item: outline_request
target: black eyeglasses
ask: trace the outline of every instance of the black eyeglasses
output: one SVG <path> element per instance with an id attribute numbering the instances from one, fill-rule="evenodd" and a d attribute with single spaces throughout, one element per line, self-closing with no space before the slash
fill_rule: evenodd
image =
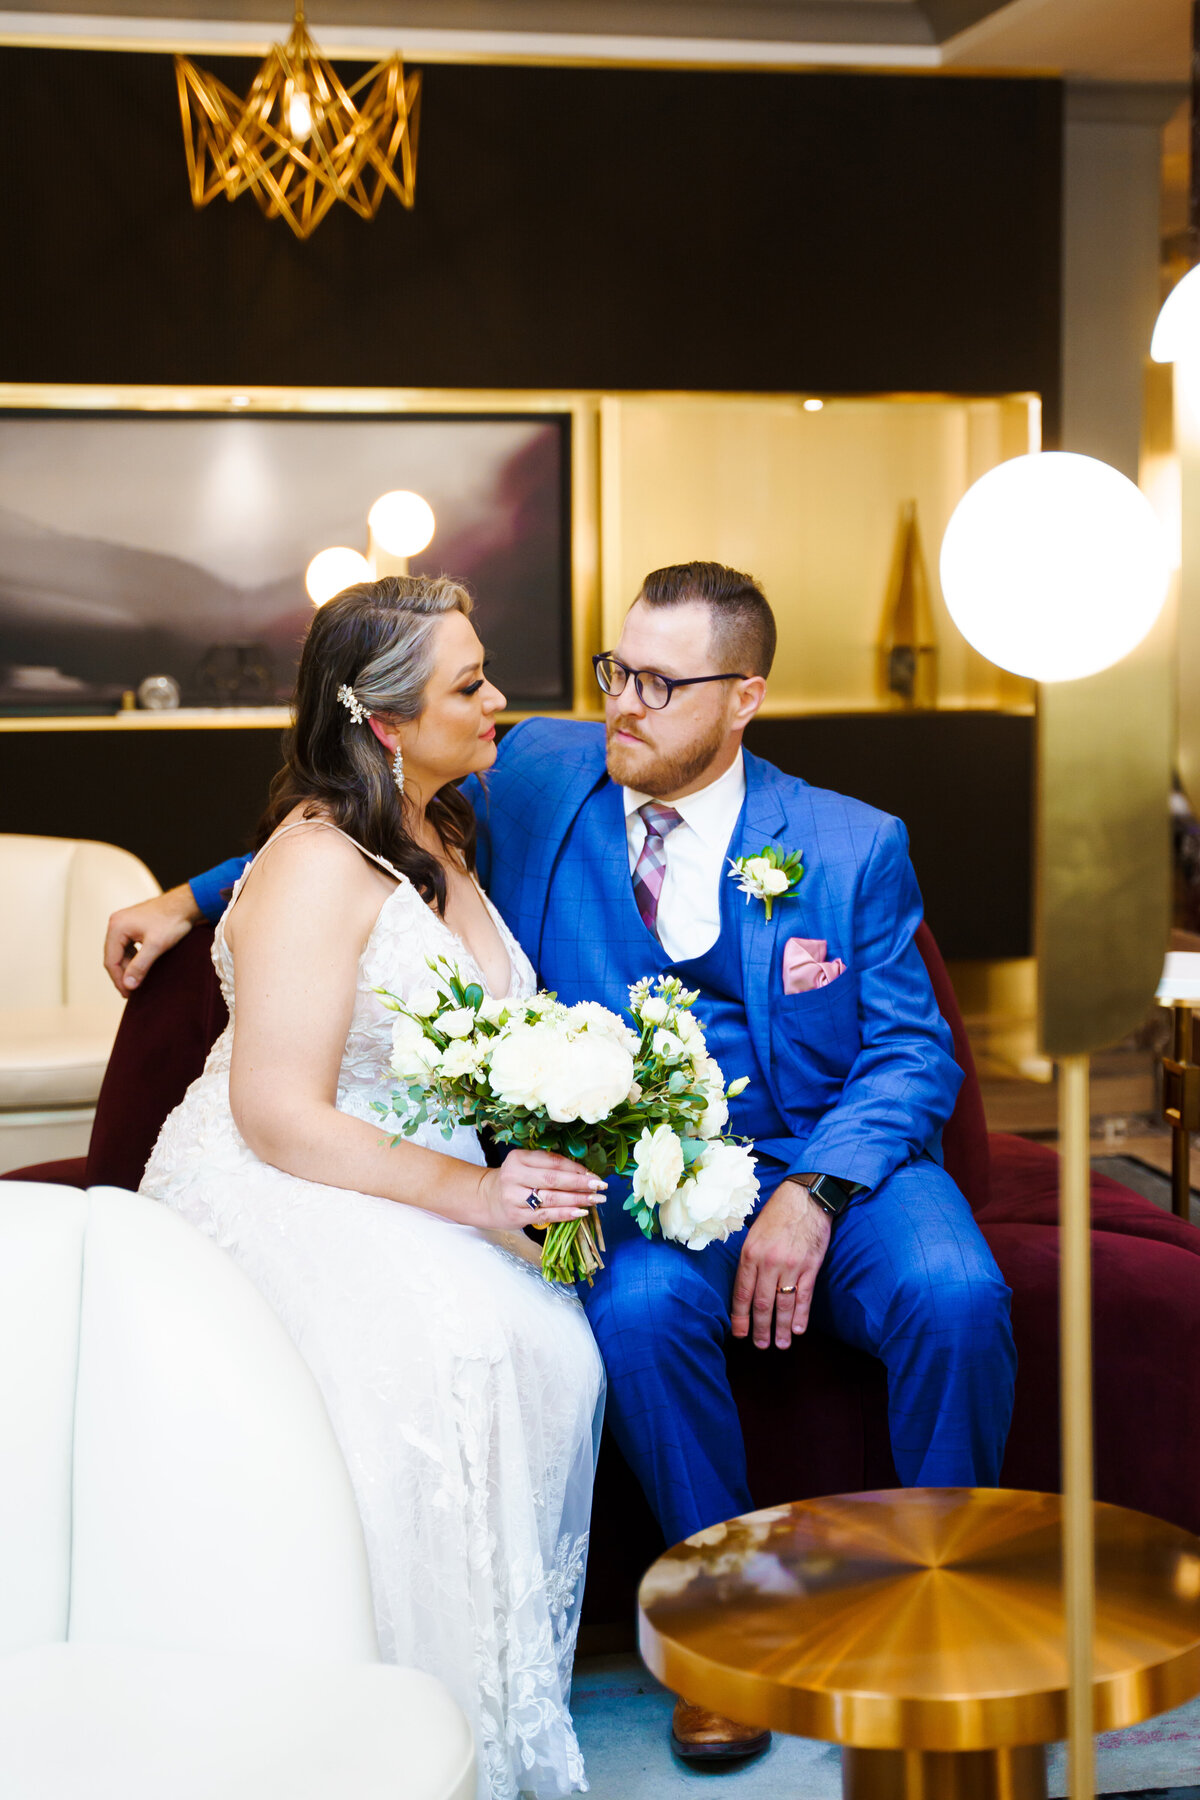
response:
<path id="1" fill-rule="evenodd" d="M 610 653 L 593 655 L 592 661 L 599 686 L 606 695 L 619 696 L 624 690 L 629 679 L 633 679 L 638 699 L 650 710 L 660 710 L 666 706 L 676 688 L 709 682 L 748 678 L 742 674 L 735 672 L 691 678 L 668 678 L 654 671 L 629 669 Z"/>

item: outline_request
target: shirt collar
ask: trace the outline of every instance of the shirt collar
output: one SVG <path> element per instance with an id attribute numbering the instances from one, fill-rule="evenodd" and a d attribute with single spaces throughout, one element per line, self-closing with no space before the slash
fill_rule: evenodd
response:
<path id="1" fill-rule="evenodd" d="M 745 796 L 746 786 L 743 755 L 740 747 L 734 761 L 724 773 L 705 787 L 685 797 L 669 802 L 702 841 L 713 849 L 723 851 L 728 844 Z M 640 807 L 656 797 L 624 786 L 622 790 L 626 820 Z"/>

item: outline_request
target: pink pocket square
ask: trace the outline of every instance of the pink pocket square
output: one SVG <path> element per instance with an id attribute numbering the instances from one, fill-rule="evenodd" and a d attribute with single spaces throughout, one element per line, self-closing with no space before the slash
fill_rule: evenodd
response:
<path id="1" fill-rule="evenodd" d="M 845 972 L 845 963 L 839 958 L 827 960 L 827 941 L 792 937 L 784 943 L 782 969 L 784 994 L 803 993 L 828 985 Z"/>

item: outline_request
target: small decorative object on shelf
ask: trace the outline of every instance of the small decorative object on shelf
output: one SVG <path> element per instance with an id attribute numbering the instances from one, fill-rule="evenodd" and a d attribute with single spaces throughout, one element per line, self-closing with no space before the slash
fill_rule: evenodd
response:
<path id="1" fill-rule="evenodd" d="M 159 674 L 146 677 L 139 685 L 137 692 L 138 705 L 145 710 L 155 711 L 176 709 L 180 706 L 181 692 L 178 682 L 170 675 Z"/>
<path id="2" fill-rule="evenodd" d="M 937 704 L 938 651 L 934 627 L 928 574 L 922 552 L 915 499 L 904 503 L 901 512 L 878 649 L 880 696 L 899 708 L 934 708 Z"/>

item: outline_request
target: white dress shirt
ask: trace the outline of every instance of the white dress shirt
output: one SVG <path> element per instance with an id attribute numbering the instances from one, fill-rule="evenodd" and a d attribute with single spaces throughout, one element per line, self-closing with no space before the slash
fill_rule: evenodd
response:
<path id="1" fill-rule="evenodd" d="M 683 798 L 658 804 L 671 805 L 683 820 L 664 840 L 665 870 L 657 914 L 657 934 L 672 962 L 692 959 L 707 952 L 719 938 L 721 882 L 727 873 L 727 852 L 747 788 L 741 749 L 729 769 L 707 786 Z M 634 870 L 646 838 L 646 826 L 636 810 L 655 797 L 626 787 L 623 791 L 630 873 Z"/>

